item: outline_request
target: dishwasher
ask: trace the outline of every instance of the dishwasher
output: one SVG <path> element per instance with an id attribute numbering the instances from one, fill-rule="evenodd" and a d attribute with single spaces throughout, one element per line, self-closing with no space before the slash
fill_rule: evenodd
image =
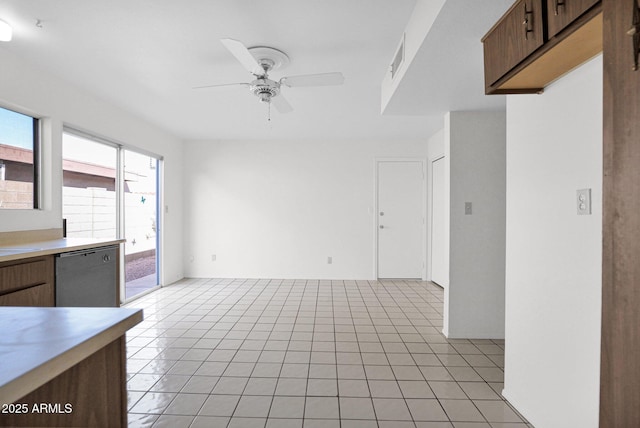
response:
<path id="1" fill-rule="evenodd" d="M 56 306 L 69 307 L 119 307 L 117 300 L 117 246 L 109 246 L 63 253 L 56 256 Z"/>

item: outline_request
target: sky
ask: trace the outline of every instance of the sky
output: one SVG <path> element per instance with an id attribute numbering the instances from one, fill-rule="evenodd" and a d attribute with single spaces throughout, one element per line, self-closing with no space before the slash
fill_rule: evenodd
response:
<path id="1" fill-rule="evenodd" d="M 0 144 L 3 144 L 28 149 L 33 149 L 33 118 L 31 117 L 2 108 L 0 108 Z"/>

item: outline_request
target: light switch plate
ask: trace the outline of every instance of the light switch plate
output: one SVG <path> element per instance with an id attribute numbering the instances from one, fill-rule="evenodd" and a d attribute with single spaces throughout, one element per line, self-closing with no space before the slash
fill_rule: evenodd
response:
<path id="1" fill-rule="evenodd" d="M 576 191 L 577 215 L 591 215 L 591 189 L 581 189 Z"/>
<path id="2" fill-rule="evenodd" d="M 465 202 L 465 215 L 472 215 L 472 202 Z"/>

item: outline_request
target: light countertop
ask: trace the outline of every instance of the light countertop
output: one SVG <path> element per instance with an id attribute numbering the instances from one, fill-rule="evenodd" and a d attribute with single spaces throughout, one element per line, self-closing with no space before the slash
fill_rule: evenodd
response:
<path id="1" fill-rule="evenodd" d="M 126 241 L 123 239 L 106 239 L 78 238 L 62 238 L 50 240 L 6 246 L 0 246 L 0 262 L 22 259 L 32 257 L 55 254 L 79 250 L 101 247 L 105 246 L 116 245 Z"/>
<path id="2" fill-rule="evenodd" d="M 129 329 L 143 320 L 142 310 L 129 308 L 72 308 L 0 307 L 0 403 L 11 403 L 36 389 L 123 335 Z"/>

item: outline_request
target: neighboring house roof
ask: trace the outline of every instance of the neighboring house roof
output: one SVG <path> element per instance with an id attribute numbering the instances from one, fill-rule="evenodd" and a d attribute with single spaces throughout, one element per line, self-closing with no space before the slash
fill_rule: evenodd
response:
<path id="1" fill-rule="evenodd" d="M 63 170 L 73 172 L 90 175 L 115 179 L 116 175 L 116 169 L 86 162 L 63 159 Z M 27 164 L 33 164 L 33 159 L 32 150 L 1 144 L 0 145 L 0 160 L 16 162 Z M 134 181 L 142 175 L 126 171 L 126 179 Z"/>

